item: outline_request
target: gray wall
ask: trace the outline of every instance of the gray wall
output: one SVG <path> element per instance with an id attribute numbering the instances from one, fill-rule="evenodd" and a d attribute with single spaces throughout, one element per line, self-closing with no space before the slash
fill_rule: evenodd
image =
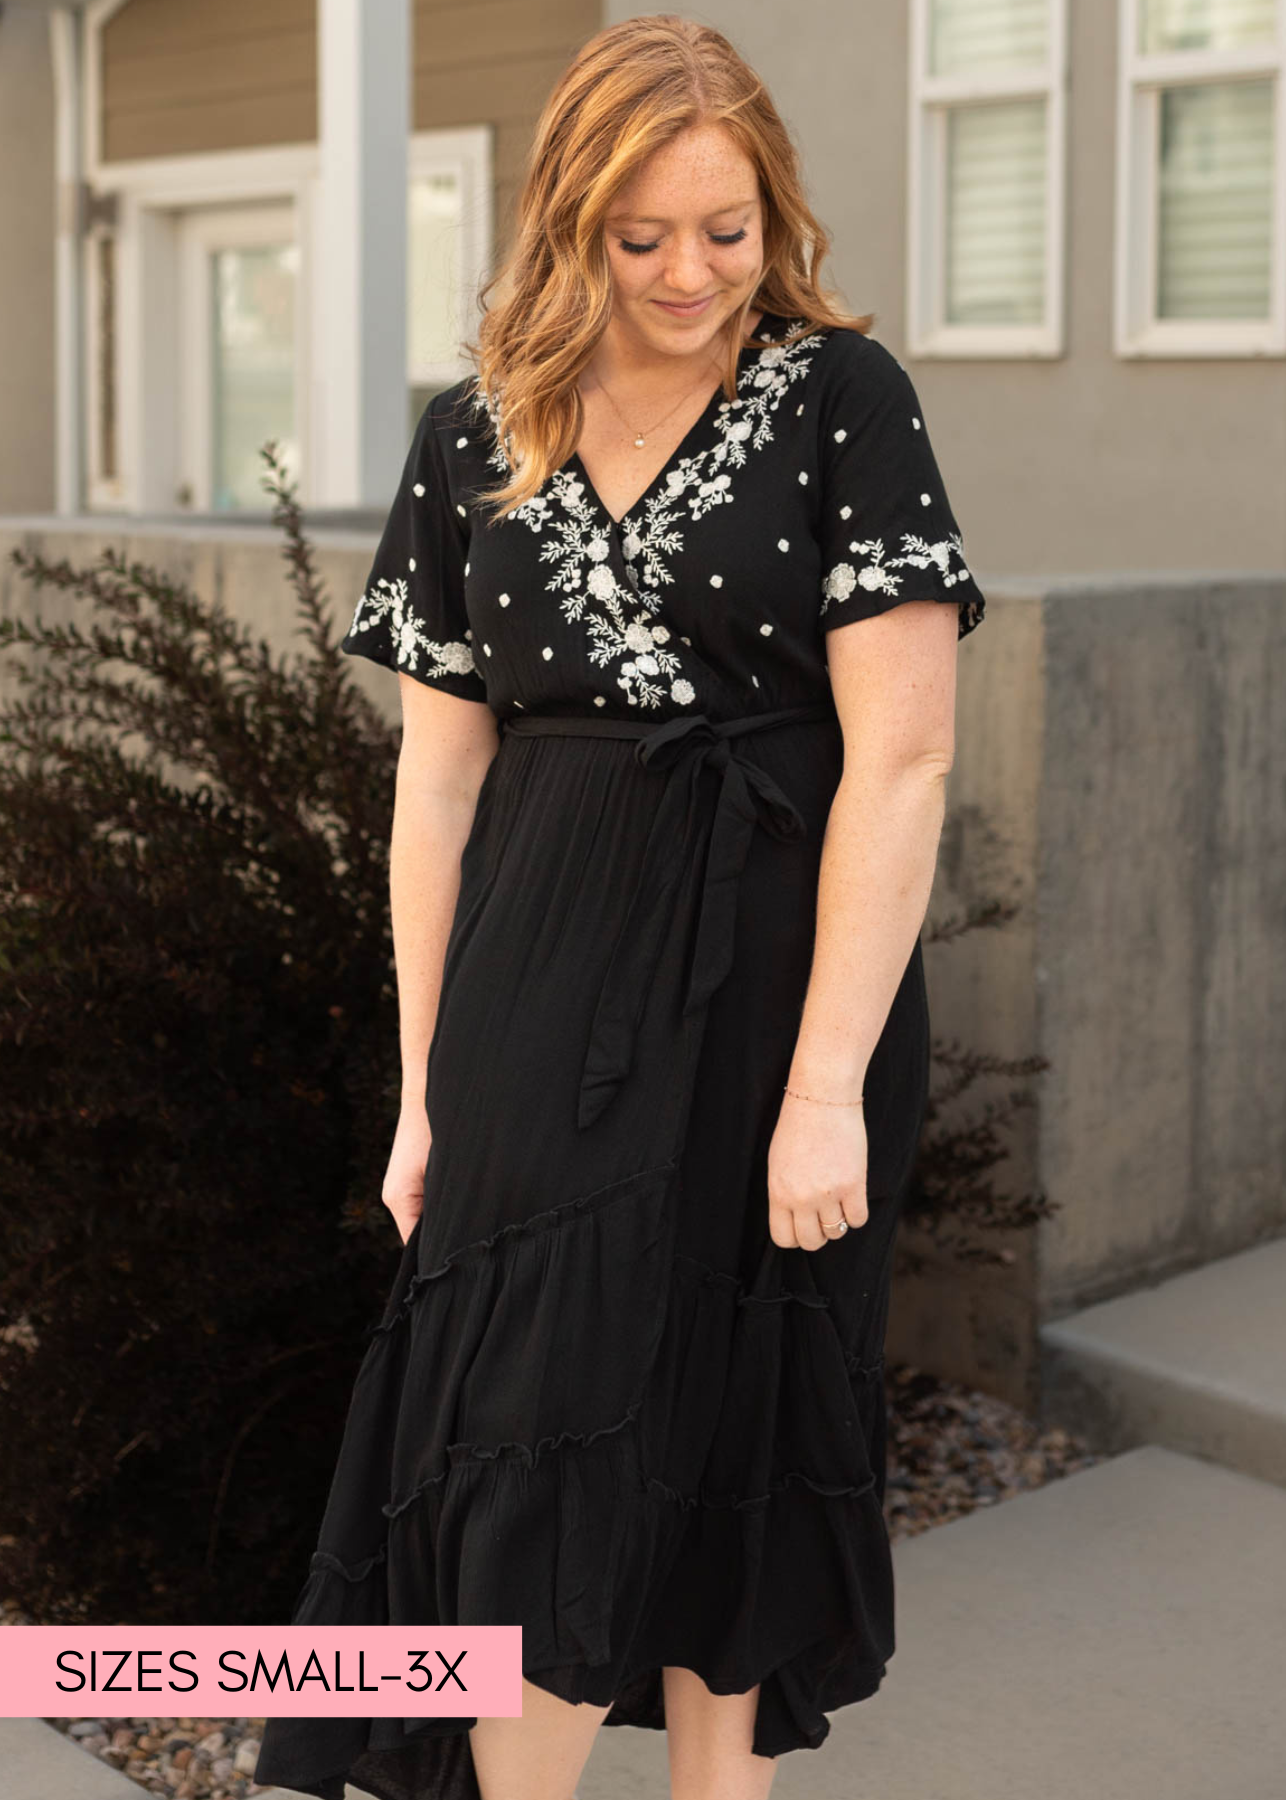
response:
<path id="1" fill-rule="evenodd" d="M 0 12 L 0 253 L 0 513 L 51 509 L 55 503 L 54 376 L 54 109 L 48 14 L 7 5 Z"/>
<path id="2" fill-rule="evenodd" d="M 1111 338 L 1117 0 L 1075 0 L 1070 37 L 1067 352 L 1061 359 L 1028 362 L 913 359 L 904 357 L 908 6 L 884 0 L 815 0 L 794 8 L 773 0 L 711 0 L 699 8 L 677 2 L 671 9 L 722 29 L 765 80 L 802 149 L 813 208 L 835 236 L 831 276 L 854 311 L 877 313 L 874 333 L 905 360 L 918 389 L 970 558 L 985 591 L 987 575 L 1117 571 L 1276 570 L 1286 567 L 1286 358 L 1126 361 L 1114 357 Z M 606 0 L 607 23 L 651 10 Z"/>
<path id="3" fill-rule="evenodd" d="M 934 1036 L 1002 1057 L 1044 1056 L 1050 1067 L 1019 1084 L 1035 1091 L 1035 1109 L 1019 1115 L 1003 1189 L 1046 1194 L 1057 1210 L 1033 1231 L 1012 1233 L 1013 1266 L 977 1273 L 934 1254 L 926 1274 L 901 1285 L 889 1323 L 892 1353 L 1021 1399 L 1034 1398 L 1034 1330 L 1042 1321 L 1286 1232 L 1286 1109 L 1281 1105 L 1286 1037 L 1286 579 L 1133 581 L 1102 578 L 1039 585 L 995 581 L 984 626 L 961 646 L 956 759 L 929 918 L 934 920 L 998 897 L 1020 908 L 1009 925 L 925 952 Z"/>

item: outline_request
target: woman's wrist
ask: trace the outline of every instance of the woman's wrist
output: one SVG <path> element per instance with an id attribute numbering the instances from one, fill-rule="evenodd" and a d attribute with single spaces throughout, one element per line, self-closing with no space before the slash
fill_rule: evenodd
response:
<path id="1" fill-rule="evenodd" d="M 786 1088 L 807 1096 L 844 1103 L 856 1102 L 862 1098 L 866 1081 L 868 1061 L 866 1057 L 834 1054 L 826 1055 L 804 1055 L 797 1051 L 786 1077 Z"/>
<path id="2" fill-rule="evenodd" d="M 855 1089 L 851 1084 L 834 1082 L 812 1084 L 791 1080 L 786 1083 L 783 1090 L 785 1097 L 813 1104 L 835 1106 L 856 1106 L 861 1104 L 865 1096 L 859 1083 Z"/>
<path id="3" fill-rule="evenodd" d="M 404 1072 L 401 1087 L 401 1107 L 403 1112 L 416 1112 L 426 1109 L 427 1065 L 417 1071 Z"/>

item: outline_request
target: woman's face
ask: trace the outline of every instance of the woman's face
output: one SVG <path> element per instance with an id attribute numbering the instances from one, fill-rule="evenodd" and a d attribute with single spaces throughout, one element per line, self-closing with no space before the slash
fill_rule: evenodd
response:
<path id="1" fill-rule="evenodd" d="M 720 125 L 690 126 L 648 160 L 615 198 L 606 219 L 606 238 L 613 281 L 613 323 L 640 348 L 682 356 L 697 354 L 711 344 L 727 320 L 758 287 L 763 267 L 762 205 L 755 166 Z"/>

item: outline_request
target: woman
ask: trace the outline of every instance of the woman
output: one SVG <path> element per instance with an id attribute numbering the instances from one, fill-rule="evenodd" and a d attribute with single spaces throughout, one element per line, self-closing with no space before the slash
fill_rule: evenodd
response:
<path id="1" fill-rule="evenodd" d="M 595 35 L 560 79 L 536 132 L 503 299 L 484 315 L 474 375 L 428 405 L 344 648 L 399 670 L 404 712 L 390 874 L 405 1093 L 383 1193 L 405 1245 L 392 1293 L 358 1375 L 331 1497 L 293 1622 L 522 1624 L 525 1703 L 521 1719 L 269 1721 L 255 1779 L 341 1800 L 345 1780 L 387 1800 L 569 1800 L 600 1722 L 667 1728 L 674 1800 L 766 1796 L 780 1754 L 823 1741 L 829 1711 L 875 1692 L 895 1643 L 884 1489 L 883 1343 L 898 1200 L 917 1143 L 929 1072 L 921 943 L 952 756 L 955 644 L 983 615 L 912 385 L 901 364 L 817 288 L 827 236 L 806 208 L 790 138 L 759 82 L 718 32 L 671 17 L 635 18 Z"/>

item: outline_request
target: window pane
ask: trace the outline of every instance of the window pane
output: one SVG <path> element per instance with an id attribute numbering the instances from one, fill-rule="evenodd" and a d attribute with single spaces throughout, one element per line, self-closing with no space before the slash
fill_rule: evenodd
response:
<path id="1" fill-rule="evenodd" d="M 1222 49 L 1251 44 L 1271 43 L 1275 37 L 1277 0 L 1139 0 L 1140 51 L 1161 52 L 1207 49 Z"/>
<path id="2" fill-rule="evenodd" d="M 294 396 L 296 249 L 292 243 L 216 250 L 209 255 L 213 289 L 213 415 L 212 508 L 268 510 L 272 500 L 260 483 L 267 471 L 258 451 L 269 438 L 277 440 L 280 457 L 292 479 L 298 475 Z"/>
<path id="3" fill-rule="evenodd" d="M 1267 318 L 1269 312 L 1272 194 L 1273 83 L 1258 80 L 1188 86 L 1163 91 L 1160 97 L 1160 167 L 1157 302 L 1160 318 L 1220 320 Z"/>
<path id="4" fill-rule="evenodd" d="M 929 70 L 935 75 L 1044 65 L 1048 46 L 1049 0 L 931 0 L 929 19 Z"/>
<path id="5" fill-rule="evenodd" d="M 1046 127 L 1044 101 L 1022 101 L 953 108 L 948 115 L 947 217 L 945 319 L 952 324 L 1038 324 L 1044 319 L 1045 263 Z"/>
<path id="6" fill-rule="evenodd" d="M 460 177 L 453 169 L 415 178 L 409 185 L 407 287 L 409 380 L 421 384 L 436 369 L 453 366 L 459 358 L 460 318 L 462 198 Z"/>

